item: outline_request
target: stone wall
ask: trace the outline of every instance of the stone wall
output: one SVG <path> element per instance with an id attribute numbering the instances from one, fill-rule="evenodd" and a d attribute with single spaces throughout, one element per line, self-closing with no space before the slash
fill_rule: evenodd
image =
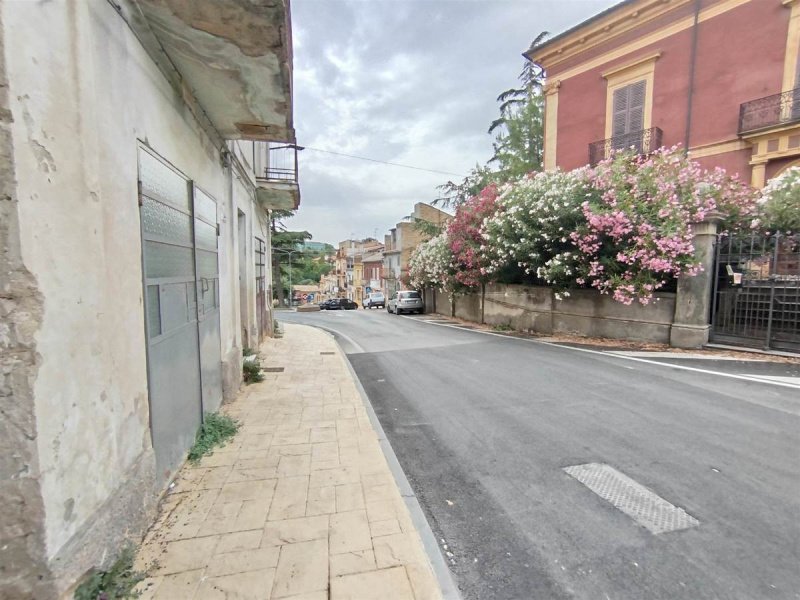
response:
<path id="1" fill-rule="evenodd" d="M 519 285 L 489 284 L 484 291 L 483 322 L 491 326 L 509 326 L 515 330 L 543 334 L 569 334 L 581 336 L 669 343 L 675 308 L 676 295 L 672 293 L 659 293 L 655 302 L 645 306 L 636 303 L 628 306 L 615 301 L 610 297 L 593 290 L 573 290 L 567 298 L 557 299 L 551 288 Z M 474 322 L 481 322 L 481 292 L 454 296 L 455 317 Z M 451 315 L 451 300 L 447 294 L 436 292 L 436 313 Z M 428 293 L 427 309 L 431 310 L 432 293 Z"/>

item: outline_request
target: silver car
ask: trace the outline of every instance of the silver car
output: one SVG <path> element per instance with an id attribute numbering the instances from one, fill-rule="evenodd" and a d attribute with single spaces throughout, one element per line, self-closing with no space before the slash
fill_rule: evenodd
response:
<path id="1" fill-rule="evenodd" d="M 414 312 L 421 313 L 424 311 L 424 305 L 420 292 L 410 290 L 408 291 L 400 291 L 393 294 L 390 298 L 387 305 L 387 311 L 391 313 L 398 314 L 406 312 L 410 313 Z"/>

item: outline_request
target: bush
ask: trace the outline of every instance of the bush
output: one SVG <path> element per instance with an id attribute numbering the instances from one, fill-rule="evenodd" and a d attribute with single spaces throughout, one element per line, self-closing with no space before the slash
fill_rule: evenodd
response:
<path id="1" fill-rule="evenodd" d="M 206 413 L 204 420 L 196 435 L 195 442 L 188 454 L 188 458 L 191 462 L 196 463 L 204 456 L 211 453 L 215 447 L 221 446 L 238 432 L 239 427 L 239 423 L 230 417 L 220 413 Z"/>
<path id="2" fill-rule="evenodd" d="M 786 171 L 779 177 L 772 180 L 763 191 L 761 203 L 761 215 L 759 224 L 770 230 L 786 233 L 800 232 L 800 167 L 792 167 Z"/>
<path id="3" fill-rule="evenodd" d="M 94 571 L 75 591 L 73 600 L 120 600 L 139 597 L 139 593 L 133 590 L 146 576 L 142 573 L 134 570 L 135 548 L 130 546 L 122 550 L 119 557 L 107 571 Z"/>

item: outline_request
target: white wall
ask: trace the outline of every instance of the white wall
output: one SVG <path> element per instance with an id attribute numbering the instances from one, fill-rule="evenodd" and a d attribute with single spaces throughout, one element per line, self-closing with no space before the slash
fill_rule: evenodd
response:
<path id="1" fill-rule="evenodd" d="M 40 466 L 45 507 L 47 554 L 51 558 L 95 518 L 106 501 L 114 502 L 143 463 L 152 464 L 147 393 L 139 215 L 137 196 L 137 143 L 147 144 L 216 199 L 221 227 L 220 252 L 222 357 L 238 355 L 238 259 L 236 249 L 236 208 L 245 211 L 249 224 L 249 251 L 252 258 L 252 226 L 261 227 L 248 185 L 229 177 L 220 155 L 110 4 L 104 0 L 71 0 L 63 2 L 0 2 L 3 18 L 18 186 L 22 254 L 25 265 L 35 276 L 44 298 L 44 315 L 36 342 L 42 361 L 35 388 Z M 254 320 L 254 306 L 246 318 Z"/>

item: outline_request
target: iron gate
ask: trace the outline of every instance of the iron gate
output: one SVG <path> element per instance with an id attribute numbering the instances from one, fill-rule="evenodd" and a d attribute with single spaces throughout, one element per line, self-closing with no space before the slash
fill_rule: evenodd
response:
<path id="1" fill-rule="evenodd" d="M 257 324 L 260 340 L 264 339 L 268 333 L 269 322 L 267 309 L 266 266 L 266 243 L 261 239 L 255 236 L 255 264 L 256 286 L 256 310 Z"/>
<path id="2" fill-rule="evenodd" d="M 718 235 L 716 250 L 716 273 L 712 311 L 711 341 L 800 352 L 800 235 L 763 235 L 754 233 L 743 235 Z"/>

